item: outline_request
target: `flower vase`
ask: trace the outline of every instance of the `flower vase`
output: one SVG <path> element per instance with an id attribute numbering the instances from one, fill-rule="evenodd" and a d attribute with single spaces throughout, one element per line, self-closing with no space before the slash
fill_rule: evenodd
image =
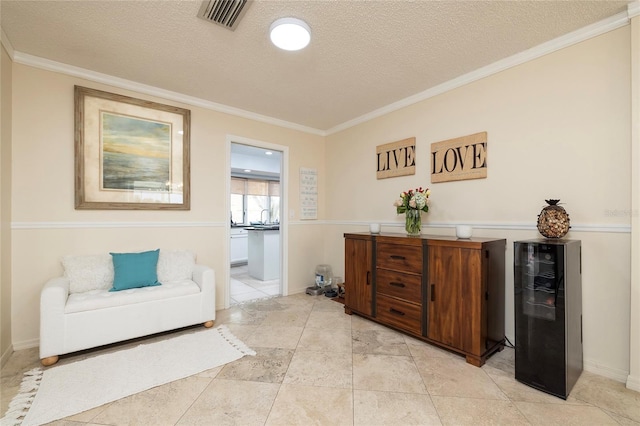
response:
<path id="1" fill-rule="evenodd" d="M 421 210 L 413 209 L 407 209 L 405 215 L 405 229 L 408 236 L 419 236 L 421 233 Z"/>

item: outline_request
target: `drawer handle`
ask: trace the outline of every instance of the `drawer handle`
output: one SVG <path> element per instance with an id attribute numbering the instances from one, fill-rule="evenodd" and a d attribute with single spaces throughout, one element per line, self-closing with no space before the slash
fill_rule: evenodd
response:
<path id="1" fill-rule="evenodd" d="M 405 286 L 405 284 L 400 282 L 391 282 L 389 283 L 392 287 L 393 286 L 404 288 Z"/>
<path id="2" fill-rule="evenodd" d="M 390 258 L 396 260 L 405 260 L 406 258 L 404 256 L 396 255 L 391 255 Z"/>
<path id="3" fill-rule="evenodd" d="M 432 302 L 435 301 L 435 284 L 431 284 L 431 300 Z"/>
<path id="4" fill-rule="evenodd" d="M 367 271 L 366 280 L 366 285 L 370 285 L 370 271 Z"/>
<path id="5" fill-rule="evenodd" d="M 394 314 L 402 316 L 406 315 L 405 314 L 404 312 L 397 310 L 393 308 L 390 308 L 389 311 Z"/>

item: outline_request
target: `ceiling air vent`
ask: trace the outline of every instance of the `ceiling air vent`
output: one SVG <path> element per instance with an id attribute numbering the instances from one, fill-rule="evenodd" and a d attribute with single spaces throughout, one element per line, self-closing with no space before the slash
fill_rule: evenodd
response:
<path id="1" fill-rule="evenodd" d="M 201 5 L 198 15 L 198 17 L 225 27 L 231 30 L 236 30 L 240 20 L 246 11 L 250 4 L 251 0 L 204 0 Z"/>

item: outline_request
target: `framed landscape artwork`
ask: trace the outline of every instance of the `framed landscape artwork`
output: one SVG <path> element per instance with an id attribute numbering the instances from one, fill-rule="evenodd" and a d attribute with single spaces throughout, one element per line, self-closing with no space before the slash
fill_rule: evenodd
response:
<path id="1" fill-rule="evenodd" d="M 190 210 L 190 110 L 83 87 L 75 86 L 75 209 L 168 210 Z"/>

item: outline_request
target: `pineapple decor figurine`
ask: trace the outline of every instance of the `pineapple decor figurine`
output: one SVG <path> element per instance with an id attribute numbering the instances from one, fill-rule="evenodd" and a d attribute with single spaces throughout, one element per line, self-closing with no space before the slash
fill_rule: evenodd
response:
<path id="1" fill-rule="evenodd" d="M 551 199 L 545 200 L 548 205 L 542 209 L 541 213 L 538 215 L 537 228 L 542 235 L 547 238 L 561 238 L 565 236 L 570 228 L 570 222 L 569 215 L 564 208 L 559 205 L 559 199 Z"/>

